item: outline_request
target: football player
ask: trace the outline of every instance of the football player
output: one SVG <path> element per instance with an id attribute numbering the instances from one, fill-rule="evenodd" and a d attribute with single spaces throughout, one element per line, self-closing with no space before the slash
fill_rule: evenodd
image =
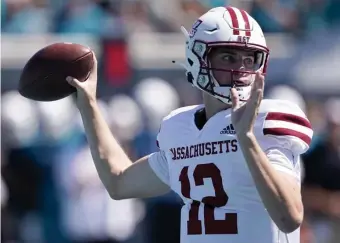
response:
<path id="1" fill-rule="evenodd" d="M 95 68 L 87 82 L 79 82 L 70 76 L 66 80 L 77 89 L 77 100 L 97 171 L 109 194 L 115 199 L 154 197 L 172 190 L 182 197 L 184 204 L 181 214 L 181 243 L 278 243 L 298 243 L 300 236 L 299 228 L 303 218 L 303 208 L 300 191 L 300 166 L 299 156 L 308 149 L 313 133 L 309 121 L 298 106 L 290 102 L 278 100 L 262 100 L 267 62 L 269 53 L 263 33 L 259 25 L 246 11 L 231 7 L 219 7 L 210 10 L 198 19 L 189 33 L 184 28 L 186 60 L 185 66 L 188 82 L 203 91 L 204 104 L 180 108 L 172 112 L 163 119 L 157 141 L 160 150 L 134 162 L 129 159 L 111 133 L 100 112 L 96 103 L 96 92 L 97 74 Z"/>

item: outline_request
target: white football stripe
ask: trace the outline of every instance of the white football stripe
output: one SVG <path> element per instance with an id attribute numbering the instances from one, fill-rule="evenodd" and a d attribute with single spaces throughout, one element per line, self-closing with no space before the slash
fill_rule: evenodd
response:
<path id="1" fill-rule="evenodd" d="M 310 137 L 311 138 L 313 134 L 313 133 L 312 129 L 308 128 L 308 127 L 296 124 L 295 124 L 291 122 L 276 120 L 266 120 L 264 123 L 264 127 L 262 128 L 284 128 L 294 130 L 298 132 L 302 133 Z"/>

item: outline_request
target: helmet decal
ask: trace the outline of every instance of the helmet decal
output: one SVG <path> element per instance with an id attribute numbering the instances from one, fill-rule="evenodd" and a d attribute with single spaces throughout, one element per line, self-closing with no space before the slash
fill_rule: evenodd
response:
<path id="1" fill-rule="evenodd" d="M 190 38 L 194 37 L 195 33 L 196 35 L 197 29 L 202 22 L 199 18 L 193 25 L 191 30 L 189 34 L 189 35 Z"/>

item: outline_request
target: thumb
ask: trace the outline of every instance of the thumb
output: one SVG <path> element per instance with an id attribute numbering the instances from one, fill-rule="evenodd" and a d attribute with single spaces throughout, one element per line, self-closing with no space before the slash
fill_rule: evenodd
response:
<path id="1" fill-rule="evenodd" d="M 66 81 L 72 86 L 76 88 L 80 88 L 81 86 L 81 82 L 75 78 L 74 78 L 70 76 L 68 76 L 67 78 L 66 76 Z"/>

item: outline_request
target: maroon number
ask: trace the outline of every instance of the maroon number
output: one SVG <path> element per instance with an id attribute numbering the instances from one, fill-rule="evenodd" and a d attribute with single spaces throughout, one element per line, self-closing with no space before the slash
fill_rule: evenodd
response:
<path id="1" fill-rule="evenodd" d="M 198 234 L 202 234 L 201 222 L 202 221 L 198 219 L 199 212 L 199 208 L 200 202 L 194 200 L 191 205 L 191 207 L 189 213 L 189 220 L 187 223 L 187 230 L 189 235 Z M 179 179 L 181 182 L 181 191 L 183 196 L 190 199 L 190 184 L 188 174 L 188 166 L 187 166 L 182 169 Z"/>
<path id="2" fill-rule="evenodd" d="M 225 213 L 225 219 L 221 220 L 216 220 L 214 216 L 214 209 L 217 207 L 221 207 L 226 205 L 228 201 L 228 196 L 224 189 L 220 170 L 214 163 L 210 163 L 208 164 L 198 164 L 194 170 L 193 175 L 195 186 L 199 186 L 204 185 L 204 178 L 211 178 L 215 192 L 215 196 L 207 196 L 202 199 L 202 203 L 204 203 L 204 214 L 205 234 L 238 234 L 237 221 L 237 213 Z M 199 220 L 199 211 L 200 201 L 193 200 L 189 213 L 189 219 L 187 223 L 187 230 L 189 235 L 193 235 L 202 234 L 202 227 L 201 220 Z M 190 199 L 190 194 L 191 188 L 188 173 L 188 165 L 182 169 L 179 179 L 181 183 L 181 191 L 183 196 Z"/>

